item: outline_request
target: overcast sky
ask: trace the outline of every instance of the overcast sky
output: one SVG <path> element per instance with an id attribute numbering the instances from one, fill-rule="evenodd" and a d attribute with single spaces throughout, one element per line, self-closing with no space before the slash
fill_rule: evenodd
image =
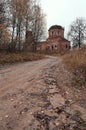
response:
<path id="1" fill-rule="evenodd" d="M 56 24 L 61 25 L 64 27 L 65 27 L 66 33 L 68 30 L 69 26 L 73 20 L 74 21 L 76 18 L 77 17 L 85 17 L 86 19 L 86 0 L 40 0 L 43 2 L 41 2 L 44 13 L 48 16 L 46 16 L 47 22 L 47 28 L 49 28 L 51 26 Z"/>

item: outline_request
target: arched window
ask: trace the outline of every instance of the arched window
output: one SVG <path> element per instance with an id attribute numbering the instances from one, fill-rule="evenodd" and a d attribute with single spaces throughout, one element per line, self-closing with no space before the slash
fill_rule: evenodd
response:
<path id="1" fill-rule="evenodd" d="M 60 32 L 59 30 L 57 35 L 60 36 Z"/>
<path id="2" fill-rule="evenodd" d="M 54 32 L 52 30 L 52 39 L 54 36 Z"/>
<path id="3" fill-rule="evenodd" d="M 55 45 L 55 48 L 57 48 L 57 45 Z"/>
<path id="4" fill-rule="evenodd" d="M 52 49 L 53 51 L 54 47 L 52 44 Z"/>
<path id="5" fill-rule="evenodd" d="M 68 47 L 66 44 L 66 49 Z"/>

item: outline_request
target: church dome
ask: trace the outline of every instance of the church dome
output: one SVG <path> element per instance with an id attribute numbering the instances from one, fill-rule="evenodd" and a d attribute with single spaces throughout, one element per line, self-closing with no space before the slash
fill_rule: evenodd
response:
<path id="1" fill-rule="evenodd" d="M 52 29 L 63 29 L 64 31 L 64 28 L 62 26 L 58 25 L 54 25 L 50 27 L 49 30 L 50 31 Z"/>

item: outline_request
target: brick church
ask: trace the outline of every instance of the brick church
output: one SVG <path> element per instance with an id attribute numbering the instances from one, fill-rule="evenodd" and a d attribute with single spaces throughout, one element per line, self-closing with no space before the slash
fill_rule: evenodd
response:
<path id="1" fill-rule="evenodd" d="M 54 25 L 50 27 L 48 31 L 49 35 L 47 39 L 45 39 L 47 40 L 43 42 L 39 42 L 38 45 L 37 50 L 45 51 L 45 50 L 53 52 L 51 51 L 55 51 L 68 50 L 70 49 L 70 41 L 68 41 L 68 40 L 64 38 L 64 28 L 62 26 L 56 25 Z"/>
<path id="2" fill-rule="evenodd" d="M 50 27 L 48 31 L 49 35 L 47 39 L 46 40 L 46 41 L 36 43 L 37 47 L 36 48 L 37 51 L 44 51 L 55 52 L 59 51 L 68 50 L 70 49 L 70 41 L 68 41 L 68 40 L 64 38 L 64 28 L 62 26 L 58 25 L 54 25 Z M 28 38 L 30 37 L 31 37 L 31 32 L 29 32 L 28 34 Z M 31 41 L 29 41 L 29 39 L 27 39 L 27 42 L 31 43 Z M 29 49 L 32 47 L 28 46 Z M 34 41 L 32 41 L 33 44 L 32 45 L 34 44 Z M 30 33 L 30 36 L 29 34 Z"/>

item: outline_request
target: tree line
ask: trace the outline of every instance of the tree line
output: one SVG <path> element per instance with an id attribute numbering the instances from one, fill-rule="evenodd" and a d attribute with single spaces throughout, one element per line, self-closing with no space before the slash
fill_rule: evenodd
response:
<path id="1" fill-rule="evenodd" d="M 0 49 L 3 49 L 1 48 L 12 50 L 12 51 L 16 49 L 19 50 L 24 49 L 26 38 L 27 31 L 32 31 L 32 32 L 34 39 L 34 44 L 39 41 L 45 37 L 46 25 L 45 14 L 44 14 L 40 4 L 37 0 L 1 0 L 0 3 Z"/>
<path id="2" fill-rule="evenodd" d="M 0 0 L 0 49 L 7 49 L 11 51 L 20 50 L 24 50 L 26 47 L 26 45 L 27 31 L 31 31 L 33 35 L 34 41 L 34 45 L 36 49 L 37 43 L 37 42 L 45 38 L 46 36 L 46 17 L 44 13 L 38 0 Z M 71 23 L 68 34 L 69 40 L 73 42 L 73 47 L 77 47 L 77 46 L 81 47 L 81 44 L 85 42 L 86 42 L 86 22 L 85 18 L 78 18 L 73 22 Z"/>

